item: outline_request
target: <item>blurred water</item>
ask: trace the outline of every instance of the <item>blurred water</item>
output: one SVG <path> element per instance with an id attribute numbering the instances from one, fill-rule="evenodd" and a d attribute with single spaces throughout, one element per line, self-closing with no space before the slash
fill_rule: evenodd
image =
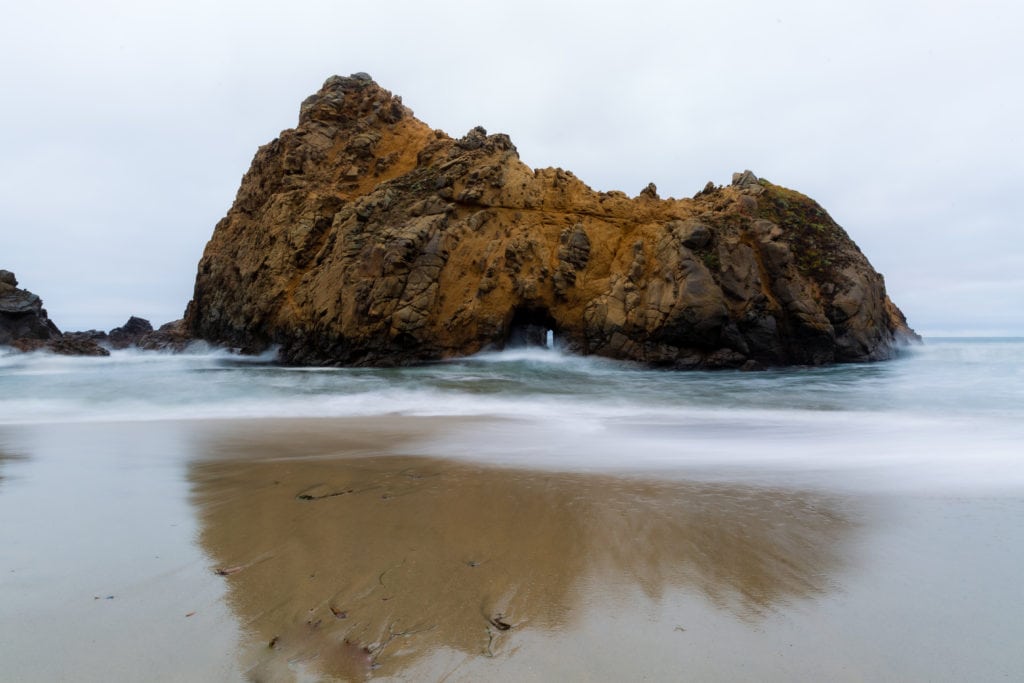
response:
<path id="1" fill-rule="evenodd" d="M 548 349 L 519 350 L 409 368 L 385 369 L 291 368 L 274 365 L 272 355 L 251 358 L 214 350 L 180 355 L 119 351 L 106 358 L 71 358 L 40 354 L 0 354 L 0 424 L 267 417 L 470 416 L 496 419 L 463 431 L 453 430 L 436 449 L 440 453 L 540 466 L 584 468 L 710 466 L 826 468 L 911 468 L 913 476 L 964 484 L 1016 485 L 1024 482 L 1024 339 L 935 339 L 907 349 L 895 361 L 816 368 L 789 368 L 750 373 L 735 371 L 697 372 L 658 371 L 626 363 L 570 356 Z"/>

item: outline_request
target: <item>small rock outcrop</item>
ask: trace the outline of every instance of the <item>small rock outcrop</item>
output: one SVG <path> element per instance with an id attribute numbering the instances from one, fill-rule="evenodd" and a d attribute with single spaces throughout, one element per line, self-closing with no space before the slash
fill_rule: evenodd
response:
<path id="1" fill-rule="evenodd" d="M 153 332 L 153 327 L 149 321 L 139 317 L 134 316 L 130 316 L 129 320 L 122 326 L 112 329 L 107 335 L 107 343 L 114 349 L 123 349 L 137 345 L 140 340 L 147 335 Z"/>
<path id="2" fill-rule="evenodd" d="M 27 290 L 19 289 L 15 274 L 6 270 L 0 270 L 0 346 L 7 346 L 23 352 L 46 351 L 63 355 L 108 356 L 111 348 L 120 349 L 135 347 L 145 350 L 183 351 L 192 340 L 186 331 L 183 320 L 168 323 L 154 331 L 149 321 L 133 316 L 122 326 L 107 332 L 96 330 L 63 333 L 49 318 L 40 298 Z"/>
<path id="3" fill-rule="evenodd" d="M 18 281 L 12 272 L 0 269 L 0 346 L 9 346 L 23 352 L 44 350 L 63 355 L 78 355 L 101 356 L 109 355 L 109 351 L 91 339 L 74 334 L 63 334 L 55 324 L 50 320 L 39 296 L 18 287 Z"/>
<path id="4" fill-rule="evenodd" d="M 132 315 L 125 324 L 107 332 L 96 330 L 64 333 L 64 340 L 84 341 L 88 340 L 100 345 L 104 348 L 118 350 L 133 348 L 150 351 L 166 351 L 179 352 L 184 351 L 193 340 L 186 332 L 183 319 L 161 325 L 156 331 L 148 320 Z"/>
<path id="5" fill-rule="evenodd" d="M 20 351 L 27 352 L 42 350 L 61 355 L 76 356 L 110 356 L 109 350 L 90 339 L 71 333 L 47 340 L 21 338 L 13 341 L 10 346 Z"/>
<path id="6" fill-rule="evenodd" d="M 878 360 L 890 357 L 899 341 L 916 336 L 887 296 L 883 281 L 846 233 L 815 201 L 744 171 L 726 188 L 710 183 L 692 199 L 662 199 L 652 183 L 632 199 L 621 192 L 595 192 L 567 170 L 527 168 L 508 137 L 477 127 L 457 140 L 420 122 L 400 100 L 364 74 L 328 79 L 321 90 L 302 103 L 298 125 L 258 150 L 227 216 L 218 223 L 202 258 L 184 324 L 189 335 L 254 352 L 279 344 L 283 361 L 299 364 L 396 365 L 461 356 L 516 343 L 539 343 L 550 334 L 568 350 L 677 368 L 749 367 Z"/>
<path id="7" fill-rule="evenodd" d="M 188 334 L 182 318 L 162 325 L 156 330 L 148 332 L 132 343 L 141 350 L 183 352 L 193 340 Z"/>
<path id="8" fill-rule="evenodd" d="M 44 342 L 61 336 L 61 332 L 54 323 L 50 320 L 39 296 L 27 290 L 18 288 L 18 280 L 12 271 L 0 270 L 0 345 L 8 345 L 20 339 Z"/>

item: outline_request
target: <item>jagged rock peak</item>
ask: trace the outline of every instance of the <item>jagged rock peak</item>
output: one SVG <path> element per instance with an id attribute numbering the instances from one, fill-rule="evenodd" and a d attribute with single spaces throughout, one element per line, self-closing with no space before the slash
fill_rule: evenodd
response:
<path id="1" fill-rule="evenodd" d="M 300 125 L 309 120 L 331 121 L 343 117 L 346 113 L 367 115 L 371 112 L 386 121 L 391 123 L 406 115 L 412 115 L 411 111 L 404 107 L 400 97 L 396 97 L 384 90 L 367 74 L 360 72 L 348 77 L 335 75 L 327 79 L 320 90 L 306 99 L 300 107 Z"/>
<path id="2" fill-rule="evenodd" d="M 458 140 L 417 120 L 403 102 L 364 74 L 332 78 L 302 104 L 298 126 L 259 149 L 228 214 L 219 222 L 201 260 L 185 324 L 190 335 L 255 351 L 279 343 L 286 362 L 323 364 L 399 364 L 457 356 L 553 334 L 560 344 L 573 351 L 677 367 L 731 367 L 885 359 L 899 339 L 914 335 L 885 293 L 884 283 L 845 232 L 812 200 L 743 171 L 725 188 L 710 183 L 692 199 L 661 199 L 652 182 L 634 200 L 621 192 L 596 192 L 564 169 L 531 169 L 522 163 L 509 137 L 477 126 Z"/>

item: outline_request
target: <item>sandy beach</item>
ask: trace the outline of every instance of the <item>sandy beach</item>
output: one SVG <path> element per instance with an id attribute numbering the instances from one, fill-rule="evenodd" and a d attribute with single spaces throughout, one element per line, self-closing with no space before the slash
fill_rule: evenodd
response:
<path id="1" fill-rule="evenodd" d="M 380 417 L 364 419 L 123 423 L 3 427 L 0 431 L 0 539 L 4 680 L 479 680 L 1010 680 L 1024 670 L 1019 613 L 1024 601 L 1013 559 L 1024 536 L 1022 497 L 908 496 L 722 481 L 695 481 L 680 473 L 556 471 L 425 454 L 453 430 L 485 430 L 488 420 Z"/>

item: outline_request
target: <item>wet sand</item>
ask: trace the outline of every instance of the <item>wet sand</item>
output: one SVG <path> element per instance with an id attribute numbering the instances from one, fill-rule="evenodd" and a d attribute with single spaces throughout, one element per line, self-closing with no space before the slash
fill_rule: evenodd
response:
<path id="1" fill-rule="evenodd" d="M 503 445 L 489 444 L 479 460 L 428 455 L 452 430 L 471 431 L 489 421 L 400 417 L 371 419 L 52 425 L 0 428 L 0 593 L 3 597 L 0 680 L 481 680 L 1012 680 L 1024 673 L 1020 618 L 1024 597 L 1018 577 L 1024 538 L 1024 496 L 970 497 L 889 495 L 751 482 L 695 481 L 686 473 L 572 472 L 511 467 L 486 457 Z"/>

